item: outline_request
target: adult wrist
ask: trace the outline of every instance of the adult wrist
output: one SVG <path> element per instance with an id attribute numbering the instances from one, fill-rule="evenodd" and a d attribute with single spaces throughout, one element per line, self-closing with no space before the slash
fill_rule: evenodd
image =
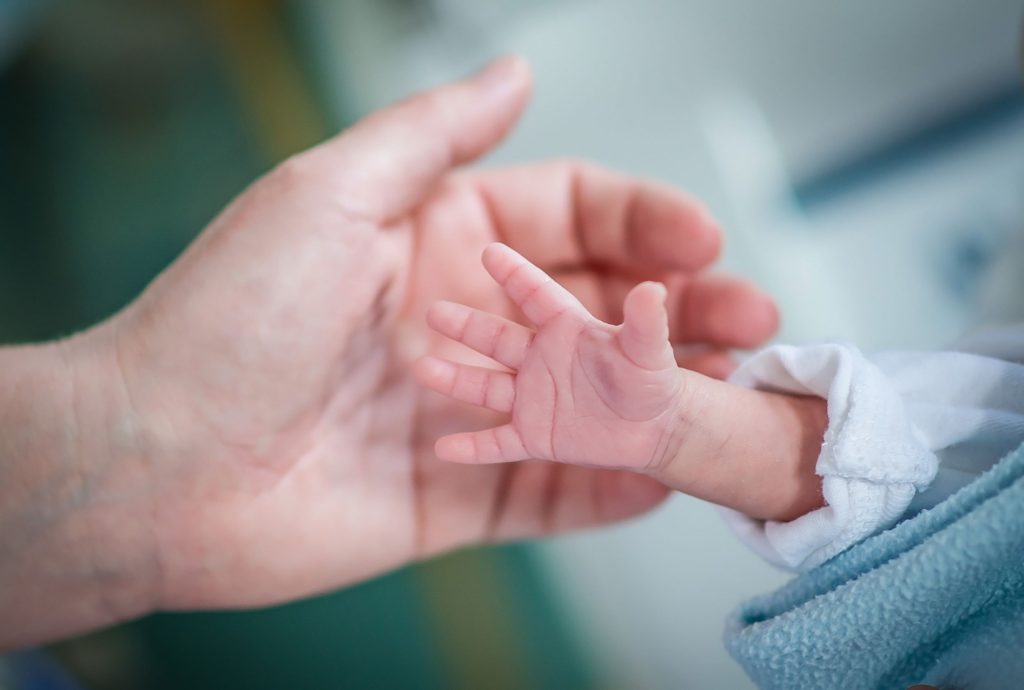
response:
<path id="1" fill-rule="evenodd" d="M 94 590 L 98 605 L 113 622 L 135 617 L 153 610 L 159 600 L 160 576 L 158 545 L 155 535 L 155 513 L 160 501 L 152 481 L 154 456 L 147 440 L 145 421 L 134 404 L 124 379 L 114 321 L 109 321 L 87 332 L 52 345 L 66 368 L 71 382 L 68 414 L 77 436 L 77 458 L 82 478 L 81 503 L 77 529 L 93 563 Z"/>
<path id="2" fill-rule="evenodd" d="M 144 575 L 149 567 L 145 540 L 138 538 L 145 525 L 136 510 L 138 492 L 126 491 L 129 484 L 121 454 L 115 452 L 109 436 L 113 420 L 122 414 L 120 404 L 111 393 L 116 378 L 103 360 L 97 337 L 92 334 L 56 343 L 0 348 L 0 472 L 0 554 L 0 619 L 13 623 L 0 629 L 0 649 L 29 645 L 82 631 L 141 614 L 150 608 L 152 587 Z"/>

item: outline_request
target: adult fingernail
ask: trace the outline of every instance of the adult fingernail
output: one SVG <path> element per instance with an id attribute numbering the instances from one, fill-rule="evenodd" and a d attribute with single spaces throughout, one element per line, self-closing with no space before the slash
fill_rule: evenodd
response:
<path id="1" fill-rule="evenodd" d="M 509 55 L 495 60 L 476 73 L 472 80 L 478 87 L 491 91 L 500 96 L 520 90 L 529 74 L 529 66 L 522 57 L 515 55 Z"/>

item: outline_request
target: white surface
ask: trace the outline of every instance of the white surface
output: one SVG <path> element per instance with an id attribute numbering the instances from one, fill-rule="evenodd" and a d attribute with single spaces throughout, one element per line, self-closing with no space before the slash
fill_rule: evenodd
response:
<path id="1" fill-rule="evenodd" d="M 454 0 L 419 3 L 439 10 L 411 17 L 398 11 L 399 2 L 306 0 L 325 66 L 336 76 L 340 104 L 364 112 L 414 90 L 468 72 L 499 52 L 516 51 L 530 59 L 536 74 L 535 98 L 523 122 L 492 162 L 577 156 L 679 185 L 705 200 L 728 228 L 726 266 L 758 280 L 778 295 L 785 319 L 783 337 L 788 340 L 842 336 L 870 347 L 933 344 L 949 338 L 969 320 L 969 305 L 954 299 L 921 256 L 932 226 L 963 205 L 980 169 L 1000 169 L 994 187 L 1021 161 L 1019 128 L 973 166 L 950 165 L 945 183 L 918 171 L 809 219 L 798 219 L 784 197 L 786 171 L 810 173 L 869 143 L 885 139 L 1014 77 L 1021 9 L 1018 0 L 941 4 L 926 0 L 821 4 L 808 0 L 763 3 L 752 0 L 533 2 Z M 543 546 L 556 590 L 590 645 L 593 664 L 607 687 L 733 689 L 751 686 L 721 647 L 723 617 L 740 599 L 778 586 L 785 578 L 737 543 L 711 507 L 681 495 L 651 516 L 616 528 L 558 539 Z M 937 236 L 932 256 L 945 250 Z M 756 160 L 757 174 L 743 174 Z"/>

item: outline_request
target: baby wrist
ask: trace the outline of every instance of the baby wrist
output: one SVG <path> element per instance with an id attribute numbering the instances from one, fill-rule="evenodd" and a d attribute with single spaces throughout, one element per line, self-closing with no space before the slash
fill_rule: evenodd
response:
<path id="1" fill-rule="evenodd" d="M 696 497 L 735 509 L 756 518 L 784 521 L 793 519 L 821 505 L 821 483 L 815 468 L 827 422 L 826 402 L 819 398 L 771 393 L 743 388 L 688 372 L 687 394 L 676 417 L 673 450 L 652 474 L 667 485 Z"/>

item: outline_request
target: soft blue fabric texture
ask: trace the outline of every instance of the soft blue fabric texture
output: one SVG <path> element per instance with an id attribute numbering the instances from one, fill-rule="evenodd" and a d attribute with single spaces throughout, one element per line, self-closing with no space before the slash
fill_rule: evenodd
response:
<path id="1" fill-rule="evenodd" d="M 726 629 L 726 644 L 731 653 L 760 688 L 794 690 L 902 688 L 924 682 L 946 690 L 1024 688 L 1024 449 L 1022 445 L 983 475 L 939 505 L 857 545 L 771 594 L 744 603 L 732 616 Z"/>

